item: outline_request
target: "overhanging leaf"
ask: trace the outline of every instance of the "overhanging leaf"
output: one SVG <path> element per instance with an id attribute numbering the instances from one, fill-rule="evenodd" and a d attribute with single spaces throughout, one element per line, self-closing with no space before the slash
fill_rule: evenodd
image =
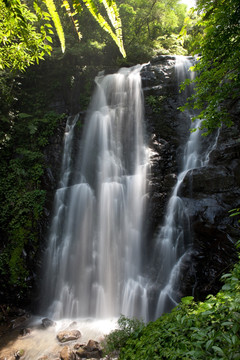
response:
<path id="1" fill-rule="evenodd" d="M 109 24 L 105 19 L 99 12 L 97 8 L 92 0 L 83 0 L 84 3 L 87 8 L 92 15 L 102 28 L 107 32 L 108 32 L 119 48 L 120 52 L 122 53 L 123 57 L 126 57 L 126 53 L 123 45 L 122 34 L 122 30 L 120 17 L 117 8 L 116 4 L 113 0 L 111 1 L 111 5 L 109 5 L 109 1 L 103 0 L 102 1 L 105 8 L 107 12 L 109 18 L 116 32 L 117 33 L 114 32 Z"/>
<path id="2" fill-rule="evenodd" d="M 55 4 L 53 0 L 45 0 L 46 5 L 53 21 L 59 38 L 62 50 L 63 53 L 65 50 L 65 38 L 64 33 L 60 19 L 58 14 L 56 8 Z"/>

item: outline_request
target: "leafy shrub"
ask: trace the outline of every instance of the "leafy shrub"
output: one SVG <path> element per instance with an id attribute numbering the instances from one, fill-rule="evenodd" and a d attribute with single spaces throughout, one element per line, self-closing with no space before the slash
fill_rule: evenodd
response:
<path id="1" fill-rule="evenodd" d="M 109 355 L 110 354 L 115 354 L 119 352 L 121 348 L 125 345 L 130 336 L 133 338 L 137 338 L 144 327 L 144 323 L 143 322 L 139 320 L 134 318 L 130 319 L 122 315 L 121 315 L 119 319 L 118 320 L 118 329 L 115 330 L 105 337 L 103 344 L 105 353 Z"/>
<path id="2" fill-rule="evenodd" d="M 209 295 L 205 301 L 196 303 L 191 296 L 183 298 L 180 304 L 169 313 L 163 315 L 154 322 L 150 322 L 147 326 L 137 327 L 135 332 L 127 331 L 123 328 L 110 334 L 107 340 L 107 349 L 113 352 L 113 348 L 120 349 L 119 360 L 155 360 L 159 359 L 186 360 L 226 359 L 227 360 L 240 359 L 240 263 L 237 263 L 231 273 L 223 275 L 222 279 L 225 283 L 220 292 L 215 296 Z M 124 317 L 124 324 L 128 324 L 128 320 Z"/>
<path id="3" fill-rule="evenodd" d="M 153 113 L 160 113 L 160 112 L 162 108 L 163 103 L 166 98 L 165 96 L 161 95 L 158 96 L 150 95 L 146 97 L 146 102 L 152 109 Z"/>
<path id="4" fill-rule="evenodd" d="M 170 36 L 168 35 L 159 36 L 153 43 L 154 48 L 154 52 L 157 54 L 170 55 L 170 54 L 183 55 L 187 55 L 187 51 L 182 45 L 181 39 L 180 39 L 178 34 L 171 34 Z"/>
<path id="5" fill-rule="evenodd" d="M 23 113 L 19 113 L 15 118 L 7 141 L 0 143 L 2 147 L 2 156 L 0 162 L 0 252 L 0 295 L 3 301 L 11 301 L 12 296 L 18 301 L 25 300 L 28 296 L 27 292 L 32 287 L 41 230 L 39 224 L 42 218 L 46 196 L 46 192 L 42 187 L 42 178 L 44 171 L 44 162 L 43 149 L 48 143 L 60 121 L 63 117 L 51 111 L 52 112 L 46 112 L 40 117 Z"/>

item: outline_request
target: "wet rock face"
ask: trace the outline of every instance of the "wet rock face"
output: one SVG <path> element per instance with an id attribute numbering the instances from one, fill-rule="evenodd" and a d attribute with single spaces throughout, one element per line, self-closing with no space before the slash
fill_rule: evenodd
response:
<path id="1" fill-rule="evenodd" d="M 197 299 L 203 299 L 208 293 L 216 293 L 221 285 L 220 278 L 222 273 L 227 271 L 237 259 L 235 249 L 234 242 L 240 238 L 240 233 L 236 218 L 229 216 L 229 210 L 240 206 L 240 125 L 237 124 L 230 128 L 221 128 L 217 143 L 210 155 L 207 166 L 189 171 L 185 177 L 179 193 L 189 214 L 192 228 L 192 240 L 193 244 L 192 259 L 186 264 L 182 280 L 181 292 L 182 296 L 194 294 Z M 146 128 L 149 142 L 151 167 L 149 173 L 150 186 L 149 193 L 149 217 L 147 223 L 149 233 L 148 238 L 155 239 L 164 218 L 167 204 L 181 167 L 182 149 L 188 138 L 190 124 L 185 115 L 177 109 L 184 103 L 184 97 L 179 96 L 176 74 L 174 70 L 175 58 L 170 56 L 160 56 L 143 69 L 142 78 L 145 101 Z M 239 118 L 240 108 L 237 104 L 231 111 L 233 118 Z M 208 146 L 214 139 L 216 135 L 214 134 L 203 141 L 203 148 Z"/>
<path id="2" fill-rule="evenodd" d="M 175 70 L 175 64 L 176 60 L 174 56 L 159 56 L 143 69 L 141 73 L 145 103 L 145 108 L 146 128 L 148 136 L 148 143 L 150 151 L 150 172 L 149 177 L 150 195 L 150 219 L 148 219 L 147 225 L 151 234 L 155 233 L 162 222 L 166 210 L 166 206 L 172 190 L 177 180 L 177 174 L 179 173 L 181 164 L 181 148 L 188 138 L 189 134 L 190 123 L 189 118 L 178 109 L 184 103 L 184 99 L 179 95 L 179 89 L 177 76 Z"/>
<path id="3" fill-rule="evenodd" d="M 240 191 L 240 174 L 239 170 L 240 166 L 240 158 L 239 127 L 236 125 L 230 129 L 222 128 L 216 148 L 211 152 L 208 166 L 194 170 L 186 176 L 180 190 L 181 195 L 189 213 L 192 225 L 194 247 L 197 251 L 197 255 L 195 261 L 195 284 L 196 288 L 195 295 L 201 299 L 210 292 L 216 292 L 221 285 L 220 280 L 222 273 L 227 271 L 231 268 L 231 264 L 237 260 L 234 243 L 240 238 L 239 226 L 236 217 L 230 217 L 229 210 L 239 207 Z"/>

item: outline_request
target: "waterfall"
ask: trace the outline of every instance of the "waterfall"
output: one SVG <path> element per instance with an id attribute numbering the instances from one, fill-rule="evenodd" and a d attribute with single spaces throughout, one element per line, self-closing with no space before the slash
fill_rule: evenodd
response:
<path id="1" fill-rule="evenodd" d="M 200 120 L 191 121 L 195 112 L 185 112 L 185 116 L 192 130 L 185 145 L 178 149 L 182 154 L 177 181 L 169 200 L 164 220 L 156 239 L 154 248 L 146 251 L 148 244 L 145 234 L 144 224 L 147 216 L 147 176 L 149 164 L 148 151 L 145 143 L 143 98 L 140 73 L 142 65 L 128 69 L 121 69 L 118 73 L 104 76 L 100 75 L 96 78 L 96 88 L 86 116 L 82 139 L 76 139 L 75 135 L 79 120 L 78 116 L 69 118 L 66 127 L 60 183 L 55 195 L 53 216 L 45 258 L 44 267 L 45 275 L 42 290 L 42 298 L 44 313 L 56 319 L 71 318 L 86 318 L 103 319 L 117 317 L 121 314 L 131 317 L 141 318 L 145 321 L 158 317 L 164 312 L 168 311 L 180 301 L 180 280 L 185 264 L 191 261 L 193 239 L 188 211 L 180 195 L 181 186 L 186 174 L 199 167 L 206 166 L 209 158 L 209 154 L 217 144 L 217 138 L 211 146 L 202 143 L 203 139 L 199 130 Z M 193 60 L 185 57 L 176 57 L 175 72 L 177 84 L 195 75 L 189 70 Z M 180 95 L 179 101 L 184 104 L 193 91 L 192 87 Z M 152 272 L 153 267 L 158 278 Z"/>
<path id="2" fill-rule="evenodd" d="M 158 274 L 158 280 L 159 292 L 155 315 L 157 319 L 161 314 L 170 310 L 177 305 L 181 297 L 179 293 L 180 285 L 180 277 L 184 263 L 188 261 L 191 257 L 192 235 L 188 211 L 179 195 L 180 188 L 185 176 L 189 171 L 202 166 L 206 166 L 209 158 L 209 154 L 216 145 L 217 138 L 212 146 L 206 147 L 205 151 L 201 148 L 202 140 L 201 132 L 199 129 L 201 122 L 198 118 L 193 123 L 191 118 L 197 114 L 193 112 L 185 112 L 189 119 L 189 126 L 191 129 L 189 137 L 184 147 L 182 158 L 182 162 L 175 186 L 173 190 L 168 203 L 164 222 L 160 229 L 155 250 L 155 262 L 157 258 L 157 261 L 159 269 Z M 176 60 L 175 70 L 179 84 L 187 78 L 193 79 L 194 73 L 188 70 L 193 64 L 191 60 L 185 57 L 178 56 Z M 191 95 L 193 88 L 191 87 L 181 95 L 181 99 L 184 105 L 187 97 Z"/>
<path id="3" fill-rule="evenodd" d="M 122 69 L 116 74 L 96 77 L 96 89 L 87 116 L 82 142 L 76 160 L 72 160 L 74 130 L 79 117 L 69 118 L 66 128 L 61 180 L 55 196 L 53 218 L 49 236 L 49 244 L 46 252 L 44 269 L 45 275 L 42 293 L 45 309 L 48 309 L 48 314 L 56 319 L 84 317 L 104 318 L 115 317 L 123 314 L 131 317 L 135 316 L 148 320 L 148 310 L 146 284 L 142 274 L 143 220 L 145 215 L 146 203 L 148 157 L 144 139 L 143 119 L 144 115 L 140 72 L 141 66 L 128 69 Z"/>

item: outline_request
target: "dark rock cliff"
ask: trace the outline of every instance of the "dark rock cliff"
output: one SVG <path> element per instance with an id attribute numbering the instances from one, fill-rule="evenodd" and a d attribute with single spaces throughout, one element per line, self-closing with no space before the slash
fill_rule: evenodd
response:
<path id="1" fill-rule="evenodd" d="M 231 128 L 222 128 L 219 132 L 202 139 L 202 147 L 208 148 L 212 146 L 213 150 L 210 154 L 208 165 L 188 172 L 185 177 L 179 193 L 189 214 L 192 230 L 192 257 L 186 266 L 182 276 L 181 295 L 190 295 L 194 294 L 197 299 L 203 299 L 208 293 L 216 293 L 221 286 L 220 279 L 222 273 L 228 271 L 237 258 L 234 244 L 240 237 L 240 233 L 236 217 L 229 217 L 229 210 L 239 207 L 240 199 L 240 161 L 239 157 L 240 145 L 239 135 L 240 131 L 239 124 L 237 123 Z M 174 56 L 159 56 L 142 70 L 142 78 L 145 100 L 146 126 L 149 139 L 151 169 L 149 174 L 150 184 L 149 196 L 150 200 L 149 217 L 147 222 L 150 241 L 154 242 L 164 218 L 166 207 L 179 172 L 183 153 L 183 146 L 186 142 L 189 135 L 190 124 L 187 116 L 177 108 L 184 103 L 184 97 L 179 96 L 179 85 L 176 77 Z M 232 109 L 232 116 L 236 119 L 240 117 L 239 105 Z"/>
<path id="2" fill-rule="evenodd" d="M 210 292 L 215 292 L 219 285 L 219 280 L 223 272 L 227 272 L 231 268 L 231 264 L 237 259 L 234 244 L 240 237 L 239 228 L 236 218 L 230 217 L 229 210 L 239 207 L 240 191 L 240 176 L 239 167 L 240 163 L 239 154 L 240 149 L 239 136 L 239 126 L 238 124 L 230 129 L 221 129 L 216 148 L 211 152 L 208 166 L 194 170 L 185 177 L 181 191 L 182 198 L 188 209 L 191 221 L 193 234 L 193 244 L 196 251 L 196 255 L 193 260 L 195 268 L 194 270 L 196 278 L 195 283 L 195 292 L 196 296 L 202 298 Z"/>

